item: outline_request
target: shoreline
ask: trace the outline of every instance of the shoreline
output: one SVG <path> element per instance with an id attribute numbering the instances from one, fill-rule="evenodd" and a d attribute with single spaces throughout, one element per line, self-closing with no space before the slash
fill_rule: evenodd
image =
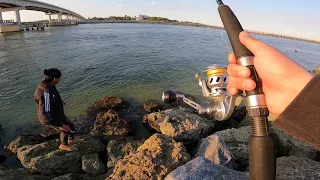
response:
<path id="1" fill-rule="evenodd" d="M 91 24 L 110 23 L 128 23 L 147 24 L 155 24 L 174 25 L 182 26 L 199 27 L 205 28 L 222 29 L 226 29 L 223 27 L 211 25 L 208 25 L 199 23 L 187 22 L 174 22 L 154 21 L 147 21 L 127 20 L 91 20 L 89 21 L 83 22 L 79 22 L 79 24 Z M 262 32 L 253 30 L 249 30 L 245 29 L 245 31 L 249 32 L 249 33 L 261 35 L 268 36 L 283 38 L 287 39 L 303 41 L 313 43 L 320 44 L 320 40 L 315 40 L 304 38 L 297 37 L 280 34 L 266 32 Z"/>

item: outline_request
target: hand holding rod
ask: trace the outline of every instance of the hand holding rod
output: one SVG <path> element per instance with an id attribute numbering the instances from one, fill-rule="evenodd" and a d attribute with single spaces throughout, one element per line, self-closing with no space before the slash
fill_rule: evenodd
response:
<path id="1" fill-rule="evenodd" d="M 234 52 L 237 60 L 237 64 L 248 67 L 252 73 L 250 78 L 256 82 L 256 88 L 252 91 L 245 91 L 245 99 L 248 115 L 250 119 L 251 129 L 251 135 L 249 141 L 249 172 L 250 180 L 275 180 L 276 156 L 274 142 L 273 138 L 269 133 L 268 122 L 267 118 L 269 114 L 266 103 L 264 94 L 262 88 L 262 83 L 255 69 L 253 62 L 253 53 L 242 44 L 239 39 L 239 35 L 243 30 L 243 29 L 237 18 L 232 11 L 228 6 L 223 4 L 221 0 L 217 0 L 219 7 L 218 9 L 221 19 L 226 30 Z"/>

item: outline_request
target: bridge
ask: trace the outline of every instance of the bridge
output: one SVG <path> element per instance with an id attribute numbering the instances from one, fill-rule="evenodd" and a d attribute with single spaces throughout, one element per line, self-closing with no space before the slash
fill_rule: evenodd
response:
<path id="1" fill-rule="evenodd" d="M 55 24 L 55 25 L 59 24 L 63 25 L 65 21 L 69 24 L 75 24 L 69 22 L 80 22 L 84 20 L 86 20 L 86 18 L 74 12 L 67 9 L 50 4 L 47 3 L 34 0 L 0 0 L 0 33 L 7 32 L 17 31 L 21 31 L 22 29 L 22 25 L 21 21 L 20 12 L 22 10 L 28 10 L 44 12 L 48 17 L 49 24 Z M 14 12 L 15 18 L 15 20 L 3 20 L 2 16 L 2 12 L 11 12 L 9 11 Z M 52 19 L 52 15 L 57 15 L 58 19 L 56 20 Z M 65 17 L 64 19 L 62 18 Z"/>

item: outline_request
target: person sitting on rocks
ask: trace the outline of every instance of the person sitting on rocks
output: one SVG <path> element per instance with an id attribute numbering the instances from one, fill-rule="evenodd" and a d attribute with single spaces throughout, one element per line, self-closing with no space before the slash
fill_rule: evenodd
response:
<path id="1" fill-rule="evenodd" d="M 37 112 L 39 121 L 44 125 L 60 130 L 60 137 L 61 143 L 59 147 L 60 150 L 69 151 L 77 151 L 77 148 L 73 146 L 75 144 L 74 137 L 75 126 L 66 116 L 64 112 L 64 104 L 58 91 L 56 88 L 56 84 L 60 83 L 61 77 L 61 72 L 57 69 L 44 69 L 44 75 L 45 79 L 40 82 L 37 87 L 34 94 L 34 99 L 37 104 Z"/>

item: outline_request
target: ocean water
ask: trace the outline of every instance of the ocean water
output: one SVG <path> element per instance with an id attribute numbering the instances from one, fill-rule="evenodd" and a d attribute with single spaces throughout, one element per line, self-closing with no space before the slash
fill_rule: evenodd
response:
<path id="1" fill-rule="evenodd" d="M 201 98 L 201 92 L 194 75 L 212 64 L 227 64 L 228 49 L 226 44 L 227 38 L 225 31 L 215 29 L 177 26 L 138 24 L 90 24 L 68 27 L 60 27 L 48 28 L 44 31 L 34 31 L 4 35 L 0 39 L 0 123 L 5 131 L 4 139 L 10 142 L 15 136 L 18 127 L 39 123 L 36 116 L 36 105 L 33 99 L 34 90 L 43 77 L 43 69 L 56 67 L 62 71 L 62 80 L 57 87 L 66 103 L 65 109 L 68 116 L 77 116 L 84 113 L 87 108 L 103 96 L 114 96 L 132 99 L 137 104 L 145 102 L 150 99 L 160 101 L 162 92 L 168 89 L 180 90 Z M 274 46 L 295 60 L 307 69 L 311 70 L 320 64 L 320 45 L 306 42 L 258 35 L 253 35 L 259 39 Z"/>

